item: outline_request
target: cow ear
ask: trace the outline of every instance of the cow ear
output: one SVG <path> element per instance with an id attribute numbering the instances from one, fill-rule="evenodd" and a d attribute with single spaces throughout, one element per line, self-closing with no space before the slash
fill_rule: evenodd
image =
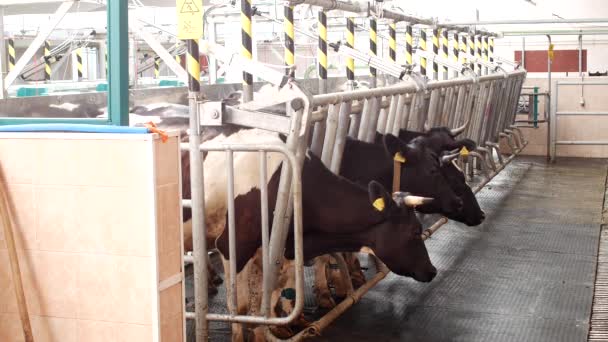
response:
<path id="1" fill-rule="evenodd" d="M 390 157 L 390 158 L 403 163 L 414 158 L 414 149 L 397 137 L 391 134 L 387 134 L 384 136 L 383 143 L 386 151 Z"/>
<path id="2" fill-rule="evenodd" d="M 368 188 L 369 198 L 371 203 L 375 210 L 381 212 L 385 212 L 393 203 L 392 197 L 385 189 L 381 184 L 376 181 L 372 181 L 368 184 Z"/>

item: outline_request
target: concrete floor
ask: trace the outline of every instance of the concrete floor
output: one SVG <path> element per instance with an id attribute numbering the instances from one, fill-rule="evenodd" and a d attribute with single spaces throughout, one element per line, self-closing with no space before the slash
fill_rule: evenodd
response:
<path id="1" fill-rule="evenodd" d="M 556 165 L 546 165 L 544 159 L 519 157 L 478 193 L 479 203 L 488 216 L 482 225 L 473 228 L 452 221 L 427 241 L 431 259 L 440 272 L 431 283 L 423 284 L 391 274 L 327 329 L 316 341 L 566 341 L 587 341 L 604 193 L 608 162 L 602 160 L 580 159 L 560 159 Z M 228 324 L 217 322 L 211 325 L 213 341 L 229 340 L 230 334 Z M 214 312 L 223 311 L 223 285 L 219 294 L 213 298 L 210 310 Z"/>
<path id="2" fill-rule="evenodd" d="M 390 275 L 330 327 L 317 341 L 586 341 L 591 307 L 607 165 L 606 160 L 560 159 L 556 165 L 545 165 L 544 159 L 518 158 L 477 195 L 487 218 L 481 226 L 471 227 L 451 222 L 426 243 L 432 260 L 439 270 L 438 276 L 429 285 Z"/>

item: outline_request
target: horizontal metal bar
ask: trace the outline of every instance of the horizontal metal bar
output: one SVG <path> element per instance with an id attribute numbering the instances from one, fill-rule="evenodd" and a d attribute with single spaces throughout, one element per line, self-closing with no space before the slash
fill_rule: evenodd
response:
<path id="1" fill-rule="evenodd" d="M 110 122 L 106 119 L 84 118 L 44 118 L 38 117 L 34 118 L 20 117 L 2 117 L 0 120 L 0 125 L 32 124 L 51 123 L 68 123 L 89 124 L 93 124 L 104 125 Z"/>
<path id="2" fill-rule="evenodd" d="M 555 144 L 560 145 L 608 145 L 608 141 L 556 141 Z"/>
<path id="3" fill-rule="evenodd" d="M 236 109 L 237 108 L 225 107 L 222 118 L 223 123 L 227 123 L 263 129 L 288 134 L 290 129 L 290 117 L 274 114 L 251 111 L 247 111 Z"/>
<path id="4" fill-rule="evenodd" d="M 557 81 L 557 85 L 559 86 L 564 85 L 592 85 L 590 86 L 597 85 L 608 85 L 608 81 L 589 82 L 581 81 Z"/>
<path id="5" fill-rule="evenodd" d="M 608 112 L 594 112 L 596 111 L 584 112 L 578 111 L 576 112 L 556 112 L 555 115 L 558 116 L 578 116 L 582 115 L 597 116 L 601 116 L 608 115 Z"/>
<path id="6" fill-rule="evenodd" d="M 524 19 L 502 20 L 469 21 L 457 22 L 446 22 L 445 25 L 507 25 L 530 24 L 565 24 L 588 23 L 608 23 L 608 18 L 581 18 L 579 19 Z M 442 25 L 445 23 L 440 23 L 437 25 Z"/>

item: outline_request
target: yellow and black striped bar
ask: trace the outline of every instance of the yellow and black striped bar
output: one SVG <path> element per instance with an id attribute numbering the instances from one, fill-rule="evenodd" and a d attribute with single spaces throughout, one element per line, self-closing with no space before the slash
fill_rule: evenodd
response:
<path id="1" fill-rule="evenodd" d="M 486 62 L 488 62 L 488 38 L 487 36 L 483 36 L 482 39 L 482 59 Z M 486 67 L 484 67 L 484 74 L 487 74 L 488 72 L 488 68 Z"/>
<path id="2" fill-rule="evenodd" d="M 466 55 L 467 57 L 467 37 L 464 33 L 461 38 L 460 45 L 460 63 L 464 64 L 467 60 Z"/>
<path id="3" fill-rule="evenodd" d="M 442 29 L 441 33 L 442 39 L 441 43 L 442 47 L 442 57 L 446 59 L 447 61 L 448 57 L 448 30 L 446 29 Z M 442 68 L 443 74 L 443 79 L 448 79 L 448 71 L 447 67 L 443 66 Z"/>
<path id="4" fill-rule="evenodd" d="M 480 35 L 476 35 L 475 38 L 475 48 L 476 54 L 475 52 L 475 56 L 479 61 L 481 58 L 481 37 Z M 480 75 L 482 74 L 482 70 L 480 62 L 479 64 L 478 62 L 476 72 L 477 70 L 478 75 Z"/>
<path id="5" fill-rule="evenodd" d="M 159 56 L 155 56 L 154 61 L 154 74 L 155 78 L 159 78 L 160 76 L 160 71 L 161 59 Z"/>
<path id="6" fill-rule="evenodd" d="M 9 71 L 11 71 L 14 69 L 16 61 L 16 53 L 14 44 L 14 40 L 10 37 L 8 40 L 8 63 Z"/>
<path id="7" fill-rule="evenodd" d="M 375 56 L 377 55 L 377 23 L 376 19 L 372 18 L 370 18 L 370 29 L 369 33 L 370 45 L 370 55 Z M 370 75 L 375 78 L 377 75 L 377 70 L 374 68 L 370 66 Z"/>
<path id="8" fill-rule="evenodd" d="M 420 48 L 423 52 L 429 51 L 427 49 L 427 36 L 426 32 L 424 28 L 420 28 L 420 40 L 419 42 Z M 426 58 L 421 56 L 420 59 L 420 71 L 421 75 L 426 76 L 427 74 L 427 60 Z"/>
<path id="9" fill-rule="evenodd" d="M 389 24 L 389 57 L 391 61 L 395 62 L 396 60 L 396 24 L 394 21 Z"/>
<path id="10" fill-rule="evenodd" d="M 439 32 L 436 28 L 432 30 L 433 38 L 432 36 L 433 50 L 433 54 L 437 57 L 439 53 Z M 434 61 L 432 66 L 433 68 L 433 79 L 436 80 L 438 79 L 438 63 Z"/>
<path id="11" fill-rule="evenodd" d="M 190 92 L 200 92 L 200 64 L 198 56 L 199 56 L 199 49 L 198 40 L 188 39 L 187 42 L 187 49 L 186 60 L 188 76 L 188 88 Z"/>
<path id="12" fill-rule="evenodd" d="M 494 62 L 494 37 L 490 37 L 489 40 L 489 60 L 490 62 Z"/>
<path id="13" fill-rule="evenodd" d="M 460 48 L 459 35 L 456 31 L 453 35 L 453 46 L 452 50 L 453 56 L 453 61 L 456 63 L 460 62 L 459 61 Z M 459 76 L 459 73 L 456 69 L 454 72 L 454 76 L 455 78 Z"/>
<path id="14" fill-rule="evenodd" d="M 51 50 L 50 46 L 50 42 L 47 40 L 45 40 L 44 47 L 44 51 L 45 71 L 45 81 L 50 81 L 51 79 L 51 75 L 52 71 L 50 61 L 50 50 Z"/>
<path id="15" fill-rule="evenodd" d="M 469 55 L 472 59 L 475 55 L 475 36 L 471 34 L 468 39 L 469 47 Z M 471 62 L 470 65 L 471 70 L 473 70 L 474 72 L 475 68 L 474 63 Z"/>
<path id="16" fill-rule="evenodd" d="M 77 72 L 78 80 L 81 80 L 83 77 L 83 65 L 82 52 L 82 48 L 78 48 L 76 51 Z"/>
<path id="17" fill-rule="evenodd" d="M 295 64 L 295 43 L 294 18 L 294 6 L 284 6 L 284 30 L 285 42 L 284 61 L 287 66 L 291 66 Z M 288 75 L 289 74 L 290 70 L 287 70 Z"/>
<path id="18" fill-rule="evenodd" d="M 355 27 L 354 22 L 354 18 L 350 17 L 347 20 L 347 40 L 346 45 L 351 48 L 354 48 L 354 40 L 355 42 L 354 33 Z M 347 80 L 354 81 L 355 67 L 353 58 L 347 58 Z"/>
<path id="19" fill-rule="evenodd" d="M 241 28 L 242 42 L 241 55 L 246 58 L 250 60 L 252 59 L 252 7 L 251 0 L 241 0 Z M 244 92 L 248 92 L 247 96 L 252 94 L 248 94 L 253 90 L 251 87 L 253 83 L 253 79 L 252 75 L 246 72 L 243 72 L 243 78 Z M 249 88 L 246 91 L 245 88 Z"/>
<path id="20" fill-rule="evenodd" d="M 318 52 L 317 50 L 318 58 L 318 72 L 320 80 L 327 80 L 328 57 L 327 56 L 327 14 L 323 11 L 319 11 L 318 16 Z"/>
<path id="21" fill-rule="evenodd" d="M 412 27 L 410 24 L 406 25 L 406 33 L 405 37 L 406 45 L 406 63 L 410 65 L 414 64 L 413 63 L 413 45 L 412 47 L 413 42 Z"/>

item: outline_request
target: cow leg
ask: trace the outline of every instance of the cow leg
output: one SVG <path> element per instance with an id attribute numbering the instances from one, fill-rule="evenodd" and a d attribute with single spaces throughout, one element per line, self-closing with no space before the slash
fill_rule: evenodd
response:
<path id="1" fill-rule="evenodd" d="M 331 281 L 334 285 L 336 297 L 340 298 L 344 298 L 348 295 L 354 292 L 349 273 L 349 268 L 342 254 L 343 253 L 332 253 L 331 256 L 333 260 L 337 263 L 338 269 L 330 268 L 331 276 Z"/>
<path id="2" fill-rule="evenodd" d="M 242 285 L 249 285 L 246 281 L 239 286 L 239 280 L 246 279 L 249 272 L 250 265 L 248 263 L 237 275 L 237 294 L 236 303 L 234 303 L 236 310 L 236 314 L 243 314 L 247 312 L 247 308 L 248 300 L 239 300 L 239 296 L 244 299 L 247 298 L 247 287 Z M 232 335 L 232 342 L 244 342 L 246 337 L 243 325 L 239 323 L 231 323 Z M 232 297 L 232 290 L 230 287 L 230 282 L 229 261 L 222 256 L 221 257 L 222 263 L 224 270 L 225 279 L 224 283 L 226 290 L 226 298 L 228 304 L 228 298 Z"/>
<path id="3" fill-rule="evenodd" d="M 329 255 L 323 255 L 315 258 L 314 266 L 315 270 L 315 288 L 314 290 L 318 305 L 322 308 L 326 309 L 330 309 L 335 308 L 336 304 L 332 297 L 328 286 L 327 267 L 329 263 Z"/>

